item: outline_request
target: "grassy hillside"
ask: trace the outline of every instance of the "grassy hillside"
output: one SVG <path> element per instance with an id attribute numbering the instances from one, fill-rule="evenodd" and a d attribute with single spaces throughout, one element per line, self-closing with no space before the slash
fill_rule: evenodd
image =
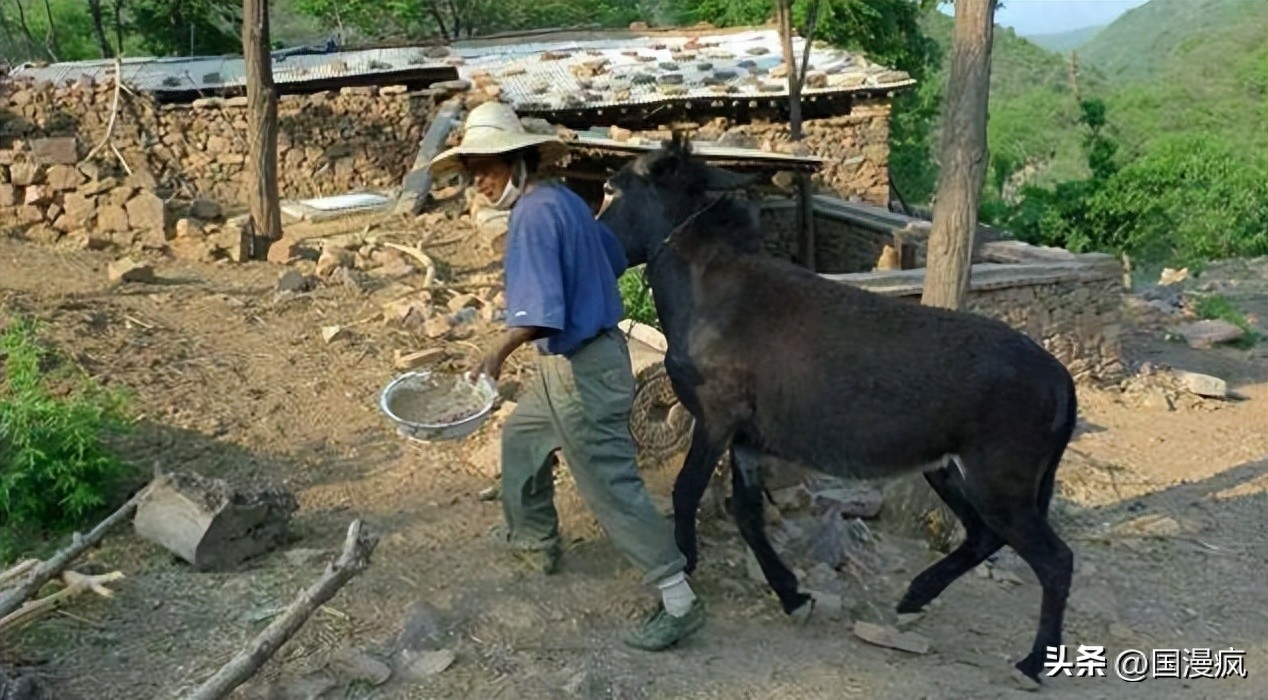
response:
<path id="1" fill-rule="evenodd" d="M 1060 53 L 1067 53 L 1084 45 L 1095 37 L 1107 25 L 1098 25 L 1055 33 L 1031 35 L 1024 37 L 1036 45 L 1049 51 Z"/>
<path id="2" fill-rule="evenodd" d="M 1079 107 L 1072 88 L 1070 65 L 1063 56 L 1041 48 L 1009 28 L 996 27 L 993 44 L 988 136 L 992 165 L 987 186 L 998 190 L 1003 179 L 1024 169 L 1031 182 L 1048 183 L 1086 175 L 1086 161 L 1082 152 L 1082 134 L 1078 128 Z M 922 20 L 923 29 L 946 52 L 950 47 L 953 19 L 940 13 L 931 13 Z M 1099 90 L 1099 81 L 1083 79 L 1079 85 L 1085 96 Z M 942 70 L 930 79 L 945 86 L 947 60 Z"/>
<path id="3" fill-rule="evenodd" d="M 1258 0 L 1155 0 L 1123 15 L 1079 51 L 1080 62 L 1090 74 L 1099 75 L 1116 87 L 1109 96 L 1110 120 L 1131 152 L 1143 152 L 1160 139 L 1198 134 L 1235 142 L 1244 148 L 1268 152 L 1268 4 Z"/>
<path id="4" fill-rule="evenodd" d="M 1178 73 L 1182 69 L 1195 74 L 1216 70 L 1224 63 L 1240 60 L 1237 53 L 1263 48 L 1268 34 L 1268 6 L 1261 0 L 1153 0 L 1146 4 L 1128 11 L 1079 49 L 1080 59 L 1090 66 L 1095 66 L 1108 79 L 1118 82 L 1145 82 Z"/>

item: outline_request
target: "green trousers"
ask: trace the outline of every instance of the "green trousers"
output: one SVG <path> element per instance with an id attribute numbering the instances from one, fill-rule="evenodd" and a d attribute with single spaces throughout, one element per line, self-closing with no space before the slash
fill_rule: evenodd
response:
<path id="1" fill-rule="evenodd" d="M 628 423 L 635 387 L 628 345 L 619 330 L 606 331 L 569 359 L 556 355 L 540 355 L 537 374 L 504 425 L 502 439 L 502 500 L 509 546 L 541 550 L 558 544 L 560 535 L 554 500 L 553 473 L 561 449 L 580 494 L 618 549 L 643 572 L 647 584 L 682 571 L 687 563 L 675 543 L 672 526 L 654 507 L 637 470 L 635 449 Z"/>

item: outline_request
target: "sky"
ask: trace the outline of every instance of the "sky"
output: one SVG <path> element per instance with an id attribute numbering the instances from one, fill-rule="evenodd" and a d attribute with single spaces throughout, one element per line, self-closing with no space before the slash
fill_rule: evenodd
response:
<path id="1" fill-rule="evenodd" d="M 1110 23 L 1127 10 L 1144 4 L 1149 0 L 1001 0 L 1003 7 L 996 12 L 995 19 L 997 25 L 1013 28 L 1018 34 L 1029 35 L 1055 33 Z M 939 8 L 946 14 L 953 15 L 953 10 L 949 3 Z"/>

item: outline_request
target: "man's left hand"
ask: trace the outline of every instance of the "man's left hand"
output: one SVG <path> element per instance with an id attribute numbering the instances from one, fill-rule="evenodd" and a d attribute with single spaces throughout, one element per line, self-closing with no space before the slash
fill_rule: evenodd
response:
<path id="1" fill-rule="evenodd" d="M 484 357 L 476 371 L 475 377 L 477 378 L 482 375 L 487 376 L 496 383 L 499 380 L 503 365 L 503 361 L 497 352 Z"/>

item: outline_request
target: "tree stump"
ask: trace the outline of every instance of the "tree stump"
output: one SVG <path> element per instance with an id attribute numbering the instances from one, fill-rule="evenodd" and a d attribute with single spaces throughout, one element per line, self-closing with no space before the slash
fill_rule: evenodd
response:
<path id="1" fill-rule="evenodd" d="M 193 474 L 172 474 L 169 483 L 157 485 L 138 506 L 133 526 L 138 536 L 161 545 L 199 570 L 224 570 L 275 547 L 283 541 L 291 514 L 299 507 L 292 493 L 282 490 L 238 491 L 224 481 Z"/>

